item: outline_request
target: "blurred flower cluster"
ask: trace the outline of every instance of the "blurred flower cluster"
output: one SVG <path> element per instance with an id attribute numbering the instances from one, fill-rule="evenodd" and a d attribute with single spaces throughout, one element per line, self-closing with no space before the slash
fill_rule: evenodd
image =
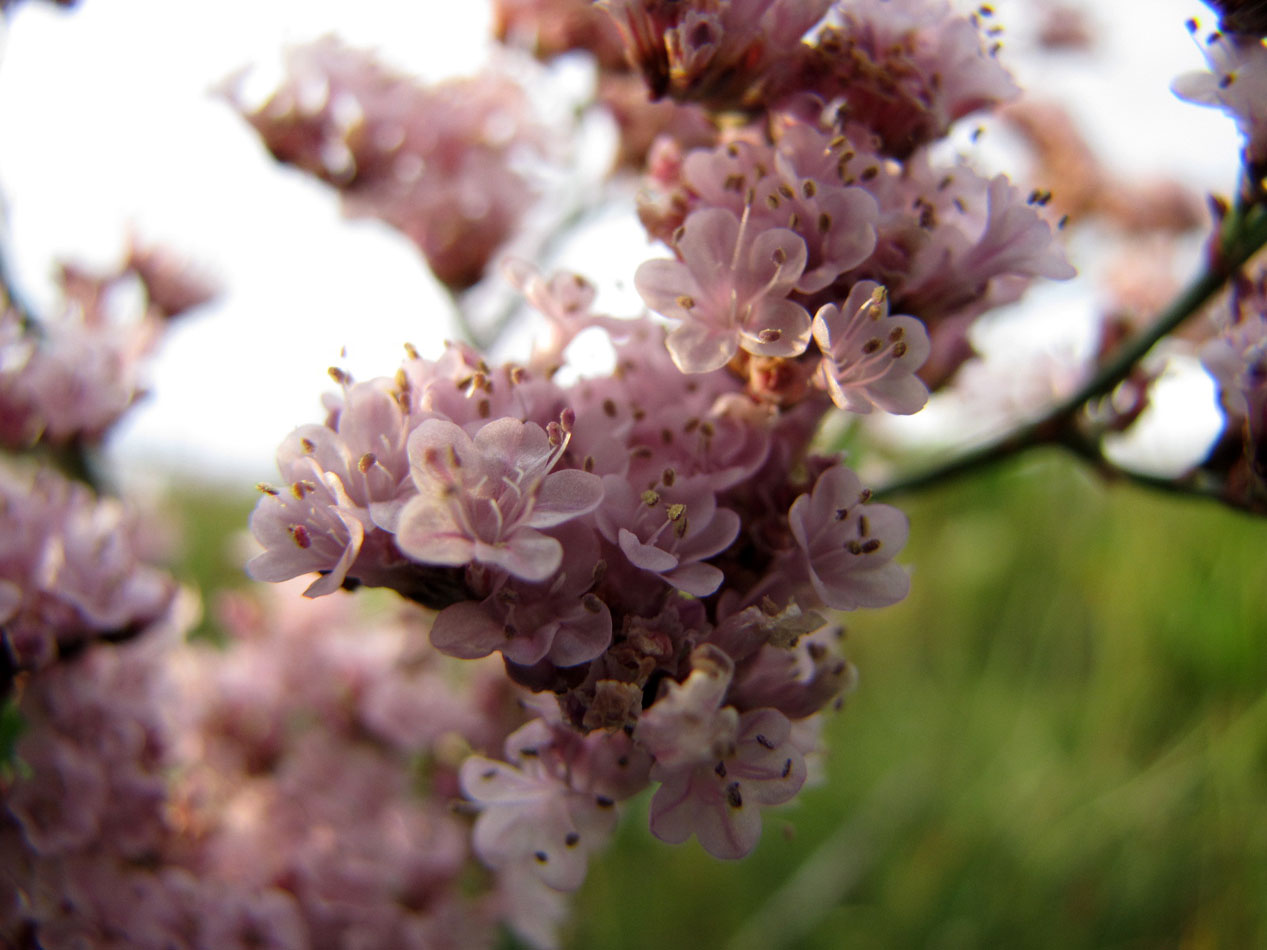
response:
<path id="1" fill-rule="evenodd" d="M 377 217 L 409 238 L 451 292 L 500 281 L 512 285 L 536 331 L 532 350 L 512 360 L 455 340 L 432 360 L 407 343 L 402 364 L 364 381 L 335 366 L 323 418 L 287 435 L 251 519 L 250 577 L 283 585 L 214 599 L 217 638 L 189 639 L 199 599 L 164 570 L 154 513 L 97 492 L 92 451 L 143 390 L 143 362 L 170 318 L 209 299 L 211 287 L 162 250 L 133 248 L 117 272 L 100 277 L 64 266 L 65 315 L 41 320 L 6 285 L 0 339 L 0 684 L 5 697 L 0 943 L 46 947 L 493 947 L 506 927 L 531 946 L 556 946 L 571 892 L 614 832 L 625 800 L 649 790 L 652 834 L 734 860 L 757 846 L 766 809 L 794 800 L 813 772 L 822 719 L 856 684 L 837 611 L 891 607 L 908 593 L 906 515 L 887 502 L 903 485 L 867 486 L 820 432 L 923 409 L 934 392 L 973 386 L 974 326 L 1041 279 L 1071 279 L 1052 193 L 980 171 L 942 147 L 959 122 L 1018 99 L 989 6 L 965 12 L 945 0 L 498 0 L 493 21 L 499 40 L 544 61 L 581 52 L 594 63 L 593 108 L 607 110 L 620 136 L 610 176 L 640 183 L 635 210 L 659 256 L 621 263 L 646 308 L 640 314 L 606 314 L 585 275 L 542 269 L 505 252 L 540 200 L 538 167 L 560 159 L 526 89 L 506 71 L 428 87 L 331 38 L 290 51 L 283 83 L 260 103 L 248 102 L 238 75 L 222 90 L 274 156 L 335 188 L 348 215 Z M 1100 443 L 1141 416 L 1157 374 L 1141 364 L 1152 345 L 1208 304 L 1216 316 L 1188 339 L 1218 386 L 1227 429 L 1205 461 L 1169 486 L 1267 512 L 1267 293 L 1256 253 L 1265 240 L 1261 37 L 1232 28 L 1207 39 L 1212 74 L 1180 79 L 1180 94 L 1231 112 L 1245 137 L 1244 178 L 1236 200 L 1218 202 L 1204 278 L 1164 312 L 1106 320 L 1100 348 L 1041 418 L 922 477 L 934 482 L 1043 443 L 1072 448 L 1117 476 Z M 1019 103 L 1006 112 L 1048 174 L 1065 177 L 1078 216 L 1106 215 L 1131 232 L 1192 229 L 1199 217 L 1182 189 L 1145 189 L 1128 210 L 1104 174 L 1065 168 L 1081 146 L 1043 107 Z M 594 372 L 573 343 L 603 339 L 613 368 Z M 370 586 L 396 592 L 392 607 L 354 592 Z"/>

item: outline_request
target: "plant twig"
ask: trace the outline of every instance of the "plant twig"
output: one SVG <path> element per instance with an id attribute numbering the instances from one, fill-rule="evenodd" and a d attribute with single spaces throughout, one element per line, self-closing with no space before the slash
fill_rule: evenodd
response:
<path id="1" fill-rule="evenodd" d="M 1063 444 L 1070 422 L 1086 404 L 1111 392 L 1149 352 L 1156 344 L 1204 306 L 1225 284 L 1234 273 L 1267 242 L 1267 206 L 1259 205 L 1236 209 L 1225 222 L 1219 251 L 1214 260 L 1193 282 L 1189 284 L 1151 326 L 1123 345 L 1076 391 L 1049 409 L 1039 418 L 1019 426 L 1003 437 L 920 473 L 899 479 L 874 491 L 875 496 L 887 498 L 916 491 L 969 474 L 1042 444 Z"/>

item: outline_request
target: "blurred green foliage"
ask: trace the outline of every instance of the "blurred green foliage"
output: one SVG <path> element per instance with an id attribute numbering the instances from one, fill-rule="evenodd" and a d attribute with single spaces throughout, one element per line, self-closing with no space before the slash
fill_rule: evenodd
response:
<path id="1" fill-rule="evenodd" d="M 637 950 L 1038 947 L 1203 948 L 1267 947 L 1267 524 L 1206 503 L 1159 496 L 1125 485 L 1104 486 L 1064 460 L 1043 456 L 899 502 L 911 516 L 912 595 L 898 607 L 849 615 L 849 653 L 861 671 L 861 686 L 825 731 L 824 780 L 788 808 L 769 812 L 757 853 L 736 864 L 713 861 L 697 845 L 663 846 L 646 831 L 646 799 L 635 804 L 612 848 L 594 862 L 579 901 L 569 947 Z"/>

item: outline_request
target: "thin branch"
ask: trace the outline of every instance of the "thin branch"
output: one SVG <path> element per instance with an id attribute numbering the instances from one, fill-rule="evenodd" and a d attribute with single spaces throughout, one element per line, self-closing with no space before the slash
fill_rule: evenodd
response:
<path id="1" fill-rule="evenodd" d="M 1150 351 L 1163 338 L 1202 308 L 1225 284 L 1230 277 L 1267 243 L 1267 206 L 1256 205 L 1246 209 L 1238 208 L 1225 222 L 1221 247 L 1216 260 L 1181 293 L 1150 327 L 1122 346 L 1080 387 L 1037 419 L 1019 426 L 1002 438 L 920 473 L 897 480 L 875 491 L 877 497 L 889 498 L 919 490 L 983 469 L 1036 446 L 1063 442 L 1071 420 L 1090 402 L 1110 393 Z"/>

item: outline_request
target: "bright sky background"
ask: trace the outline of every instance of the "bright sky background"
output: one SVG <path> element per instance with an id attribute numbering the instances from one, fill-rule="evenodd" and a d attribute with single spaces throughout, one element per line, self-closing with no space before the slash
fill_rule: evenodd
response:
<path id="1" fill-rule="evenodd" d="M 362 378 L 393 373 L 406 339 L 432 354 L 452 332 L 445 303 L 410 243 L 375 221 L 344 222 L 331 190 L 272 163 L 251 130 L 210 90 L 226 76 L 250 64 L 275 63 L 281 48 L 335 31 L 354 46 L 377 48 L 389 64 L 431 80 L 474 71 L 487 56 L 487 6 L 479 0 L 363 0 L 355 4 L 309 0 L 84 0 L 71 12 L 31 0 L 16 9 L 0 56 L 0 186 L 7 208 L 12 264 L 21 287 L 42 309 L 52 308 L 51 261 L 59 257 L 110 266 L 121 256 L 130 228 L 146 241 L 163 243 L 202 265 L 226 290 L 219 302 L 172 330 L 151 376 L 154 396 L 128 420 L 113 446 L 114 455 L 250 483 L 273 475 L 273 449 L 293 426 L 321 419 L 320 394 L 331 388 L 325 369 L 337 361 Z M 1229 119 L 1178 102 L 1167 88 L 1172 77 L 1205 64 L 1183 21 L 1193 15 L 1212 25 L 1209 9 L 1192 0 L 1119 0 L 1110 4 L 1084 3 L 1101 32 L 1098 51 L 1033 61 L 1005 57 L 1024 85 L 1073 102 L 1094 143 L 1121 167 L 1142 175 L 1175 174 L 1224 193 L 1234 186 L 1237 140 Z M 561 263 L 601 279 L 625 281 L 648 252 L 630 214 L 602 236 L 600 255 L 572 250 Z M 1058 321 L 1095 310 L 1093 282 L 1040 295 L 1037 308 Z M 1039 0 L 999 0 L 992 5 L 1018 44 Z M 1073 247 L 1074 262 L 1085 272 L 1095 272 L 1095 248 Z"/>

